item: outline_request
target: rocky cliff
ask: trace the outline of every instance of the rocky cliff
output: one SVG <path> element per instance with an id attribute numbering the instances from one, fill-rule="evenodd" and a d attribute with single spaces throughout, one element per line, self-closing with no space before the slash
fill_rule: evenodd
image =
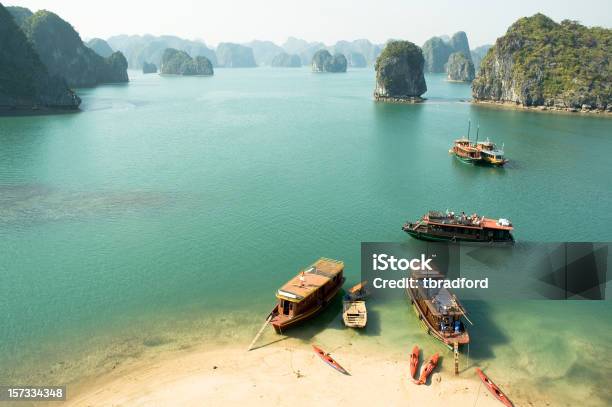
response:
<path id="1" fill-rule="evenodd" d="M 424 58 L 421 49 L 413 43 L 406 41 L 392 41 L 387 44 L 378 58 L 375 66 L 376 74 L 376 84 L 374 95 L 376 100 L 399 102 L 417 102 L 422 100 L 421 95 L 427 91 L 424 75 Z"/>
<path id="2" fill-rule="evenodd" d="M 341 73 L 346 72 L 347 66 L 347 61 L 346 57 L 342 54 L 337 53 L 332 56 L 327 50 L 319 50 L 313 56 L 311 65 L 313 72 L 318 72 Z"/>
<path id="3" fill-rule="evenodd" d="M 99 55 L 106 58 L 112 55 L 114 51 L 108 44 L 107 42 L 102 39 L 98 38 L 93 38 L 86 43 L 87 46 L 93 50 Z"/>
<path id="4" fill-rule="evenodd" d="M 368 39 L 358 39 L 360 40 L 348 41 L 339 41 L 332 47 L 328 50 L 346 55 L 351 67 L 351 54 L 360 54 L 366 60 L 366 66 L 373 66 L 382 49 L 379 45 L 373 44 Z M 361 57 L 356 57 L 360 59 L 354 67 L 361 67 Z"/>
<path id="5" fill-rule="evenodd" d="M 308 42 L 304 40 L 295 38 L 290 36 L 282 46 L 286 53 L 292 54 L 296 54 L 300 56 L 302 66 L 303 65 L 310 65 L 313 57 L 316 52 L 321 49 L 325 49 L 325 45 L 320 42 Z"/>
<path id="6" fill-rule="evenodd" d="M 481 61 L 487 53 L 488 51 L 492 46 L 491 44 L 487 44 L 475 48 L 475 49 L 471 50 L 471 55 L 474 66 L 476 73 L 479 69 Z"/>
<path id="7" fill-rule="evenodd" d="M 243 45 L 231 43 L 220 43 L 216 50 L 217 59 L 219 67 L 234 68 L 255 67 L 257 66 L 252 49 Z"/>
<path id="8" fill-rule="evenodd" d="M 15 6 L 10 6 L 6 7 L 6 9 L 13 17 L 17 25 L 17 26 L 21 26 L 25 20 L 31 16 L 33 14 L 32 11 L 27 8 L 23 7 Z"/>
<path id="9" fill-rule="evenodd" d="M 254 56 L 255 62 L 258 66 L 268 66 L 272 65 L 273 59 L 279 54 L 283 52 L 283 49 L 270 41 L 263 41 L 255 40 L 245 44 L 243 44 L 247 47 L 251 48 Z"/>
<path id="10" fill-rule="evenodd" d="M 121 51 L 126 57 L 129 67 L 136 69 L 142 68 L 144 62 L 151 62 L 160 67 L 163 53 L 167 48 L 171 48 L 183 51 L 194 57 L 199 56 L 204 56 L 215 66 L 217 66 L 217 60 L 215 52 L 200 41 L 193 41 L 184 39 L 174 36 L 158 36 L 146 35 L 142 36 L 136 35 L 129 36 L 125 35 L 117 35 L 109 38 L 107 41 L 113 49 Z"/>
<path id="11" fill-rule="evenodd" d="M 347 54 L 347 58 L 349 66 L 355 68 L 363 68 L 367 67 L 368 64 L 366 58 L 361 53 L 355 52 L 351 52 Z"/>
<path id="12" fill-rule="evenodd" d="M 450 55 L 453 51 L 449 44 L 439 37 L 433 37 L 425 42 L 422 49 L 425 62 L 425 71 L 428 72 L 437 73 L 444 72 L 445 66 Z"/>
<path id="13" fill-rule="evenodd" d="M 107 58 L 103 58 L 83 43 L 79 35 L 71 25 L 52 12 L 43 10 L 35 13 L 23 21 L 21 28 L 26 35 L 50 74 L 63 77 L 70 87 L 83 87 L 94 86 L 101 83 L 128 82 L 127 67 L 127 62 L 121 53 L 115 53 Z"/>
<path id="14" fill-rule="evenodd" d="M 464 31 L 459 31 L 454 34 L 450 39 L 449 44 L 455 54 L 458 52 L 463 54 L 468 60 L 471 60 L 471 56 L 469 44 L 467 36 Z"/>
<path id="15" fill-rule="evenodd" d="M 505 35 L 499 38 L 483 59 L 477 76 L 472 85 L 473 98 L 477 102 L 487 101 L 513 104 L 523 106 L 538 106 L 545 108 L 572 110 L 612 110 L 612 30 L 597 27 L 588 28 L 573 21 L 564 20 L 560 24 L 541 14 L 537 14 L 531 17 L 520 19 L 509 28 Z"/>
<path id="16" fill-rule="evenodd" d="M 206 57 L 200 56 L 193 58 L 183 51 L 169 48 L 164 51 L 160 70 L 161 74 L 180 75 L 190 76 L 197 75 L 214 75 L 212 64 Z"/>
<path id="17" fill-rule="evenodd" d="M 301 67 L 301 60 L 299 55 L 293 54 L 292 55 L 282 52 L 276 56 L 271 60 L 271 65 L 275 67 Z"/>
<path id="18" fill-rule="evenodd" d="M 23 33 L 17 25 L 12 15 L 0 3 L 0 112 L 4 113 L 22 110 L 43 109 L 77 109 L 80 103 L 79 97 L 69 89 L 63 79 L 50 76 L 45 67 Z"/>
<path id="19" fill-rule="evenodd" d="M 446 65 L 446 71 L 448 80 L 457 81 L 470 82 L 474 79 L 475 73 L 474 66 L 471 60 L 466 57 L 462 52 L 456 52 L 451 54 Z"/>
<path id="20" fill-rule="evenodd" d="M 425 61 L 425 71 L 433 73 L 441 73 L 446 71 L 446 65 L 451 54 L 457 52 L 461 52 L 471 61 L 471 55 L 468 41 L 466 33 L 460 30 L 447 40 L 448 37 L 433 37 L 425 42 L 422 49 Z"/>
<path id="21" fill-rule="evenodd" d="M 144 61 L 142 69 L 143 74 L 157 73 L 157 67 L 155 64 Z"/>

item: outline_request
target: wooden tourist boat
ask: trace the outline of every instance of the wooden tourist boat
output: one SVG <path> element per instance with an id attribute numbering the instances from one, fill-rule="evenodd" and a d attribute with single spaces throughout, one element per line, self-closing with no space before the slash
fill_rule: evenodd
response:
<path id="1" fill-rule="evenodd" d="M 470 339 L 469 335 L 461 318 L 467 319 L 465 310 L 456 297 L 447 288 L 425 288 L 423 282 L 425 278 L 437 280 L 445 278 L 442 274 L 434 270 L 432 271 L 415 271 L 411 273 L 411 277 L 417 281 L 415 289 L 410 286 L 406 288 L 408 294 L 415 312 L 425 330 L 432 336 L 440 341 L 448 347 L 456 351 L 460 345 L 464 345 L 469 343 Z"/>
<path id="2" fill-rule="evenodd" d="M 365 298 L 367 294 L 365 288 L 367 282 L 365 281 L 356 285 L 349 290 L 343 301 L 343 321 L 347 327 L 358 328 L 362 328 L 366 326 L 367 322 L 367 311 L 365 302 Z"/>
<path id="3" fill-rule="evenodd" d="M 470 143 L 469 139 L 465 138 L 461 138 L 454 141 L 453 145 L 449 152 L 454 155 L 461 161 L 467 163 L 475 163 L 481 161 L 481 151 L 474 146 Z"/>
<path id="4" fill-rule="evenodd" d="M 408 222 L 401 228 L 412 237 L 418 239 L 430 241 L 448 241 L 487 242 L 513 242 L 514 238 L 512 234 L 513 227 L 511 222 L 507 219 L 501 218 L 497 220 L 474 214 L 470 216 L 464 214 L 456 215 L 452 212 L 448 212 L 444 213 L 435 211 L 430 211 L 416 222 Z"/>
<path id="5" fill-rule="evenodd" d="M 477 162 L 481 160 L 481 152 L 471 143 L 469 138 L 471 125 L 471 122 L 468 122 L 468 130 L 467 137 L 463 137 L 455 140 L 454 141 L 449 153 L 454 155 L 456 157 L 461 161 L 467 163 L 473 163 Z"/>
<path id="6" fill-rule="evenodd" d="M 495 383 L 494 383 L 483 373 L 481 369 L 477 368 L 476 367 L 476 371 L 482 381 L 493 395 L 497 399 L 503 404 L 508 407 L 513 407 L 513 404 L 507 397 L 499 388 Z"/>
<path id="7" fill-rule="evenodd" d="M 325 308 L 339 291 L 344 281 L 344 262 L 331 259 L 321 258 L 298 274 L 279 289 L 276 294 L 277 302 L 269 317 L 270 323 L 278 334 L 312 317 Z"/>
<path id="8" fill-rule="evenodd" d="M 497 147 L 495 143 L 491 142 L 488 138 L 485 141 L 476 143 L 476 148 L 480 151 L 481 159 L 477 164 L 482 164 L 496 166 L 502 166 L 508 162 L 505 158 L 503 149 Z"/>

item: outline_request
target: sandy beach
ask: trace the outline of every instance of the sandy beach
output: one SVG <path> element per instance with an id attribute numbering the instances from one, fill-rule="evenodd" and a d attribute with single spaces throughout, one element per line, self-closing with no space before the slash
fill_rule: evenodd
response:
<path id="1" fill-rule="evenodd" d="M 296 406 L 349 404 L 358 405 L 419 406 L 499 406 L 470 368 L 457 377 L 438 368 L 426 385 L 418 386 L 410 382 L 407 361 L 391 360 L 381 357 L 380 353 L 370 354 L 349 344 L 331 353 L 350 373 L 350 377 L 342 375 L 325 364 L 312 352 L 309 344 L 289 338 L 248 352 L 243 347 L 229 346 L 213 350 L 201 349 L 176 352 L 150 360 L 140 361 L 73 388 L 66 406 L 201 406 L 234 405 Z"/>

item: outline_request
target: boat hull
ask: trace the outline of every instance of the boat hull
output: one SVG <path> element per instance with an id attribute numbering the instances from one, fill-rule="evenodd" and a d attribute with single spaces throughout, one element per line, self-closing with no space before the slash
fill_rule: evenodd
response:
<path id="1" fill-rule="evenodd" d="M 403 227 L 402 230 L 415 239 L 434 242 L 465 242 L 488 243 L 511 243 L 515 241 L 511 233 L 509 235 L 509 239 L 491 239 L 487 240 L 484 235 L 480 238 L 473 236 L 470 237 L 461 235 L 439 234 L 432 233 L 426 230 L 416 229 L 409 227 Z"/>

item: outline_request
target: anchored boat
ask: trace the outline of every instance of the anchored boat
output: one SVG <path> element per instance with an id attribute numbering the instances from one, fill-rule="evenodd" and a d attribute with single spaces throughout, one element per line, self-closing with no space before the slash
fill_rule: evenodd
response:
<path id="1" fill-rule="evenodd" d="M 432 271 L 414 271 L 411 276 L 417 283 L 415 289 L 411 286 L 407 287 L 406 290 L 409 296 L 414 310 L 426 331 L 432 336 L 440 341 L 450 348 L 456 350 L 459 345 L 469 344 L 470 339 L 469 335 L 462 320 L 464 317 L 467 319 L 465 310 L 456 297 L 447 289 L 442 287 L 438 288 L 425 288 L 424 279 L 439 280 L 445 277 L 437 271 Z"/>
<path id="2" fill-rule="evenodd" d="M 270 315 L 270 321 L 276 332 L 280 333 L 314 316 L 327 306 L 340 289 L 345 279 L 343 275 L 344 265 L 343 261 L 321 258 L 298 274 L 279 289 L 276 294 L 277 303 Z"/>
<path id="3" fill-rule="evenodd" d="M 453 212 L 448 212 L 444 213 L 436 211 L 430 211 L 416 222 L 406 222 L 401 229 L 414 238 L 429 241 L 448 241 L 487 242 L 513 242 L 514 238 L 512 234 L 513 227 L 511 222 L 506 218 L 494 219 L 488 218 L 474 214 L 468 216 L 464 213 L 457 215 Z"/>
<path id="4" fill-rule="evenodd" d="M 367 322 L 367 311 L 365 303 L 365 298 L 367 294 L 365 288 L 367 282 L 365 281 L 356 285 L 349 290 L 343 301 L 343 321 L 347 327 L 358 328 L 362 328 L 366 326 Z"/>
<path id="5" fill-rule="evenodd" d="M 492 142 L 487 138 L 486 141 L 476 143 L 476 148 L 480 151 L 481 159 L 477 164 L 482 164 L 494 166 L 502 166 L 507 163 L 508 159 L 505 159 L 503 148 L 499 148 L 496 144 Z"/>
<path id="6" fill-rule="evenodd" d="M 481 151 L 471 144 L 468 138 L 462 138 L 454 141 L 453 145 L 449 152 L 457 157 L 461 161 L 467 163 L 475 163 L 481 160 Z"/>
<path id="7" fill-rule="evenodd" d="M 481 160 L 481 152 L 471 143 L 469 138 L 471 125 L 471 121 L 468 124 L 468 130 L 467 137 L 463 137 L 454 141 L 449 153 L 455 155 L 456 158 L 463 162 L 472 164 L 476 162 Z"/>
<path id="8" fill-rule="evenodd" d="M 477 130 L 476 139 L 474 143 L 470 142 L 470 136 L 471 121 L 468 124 L 468 132 L 467 137 L 463 137 L 459 139 L 454 140 L 453 144 L 449 152 L 454 155 L 461 161 L 468 163 L 475 164 L 497 166 L 503 166 L 507 161 L 505 158 L 503 148 L 498 148 L 495 143 L 491 142 L 487 137 L 487 141 L 478 142 L 479 127 Z"/>

